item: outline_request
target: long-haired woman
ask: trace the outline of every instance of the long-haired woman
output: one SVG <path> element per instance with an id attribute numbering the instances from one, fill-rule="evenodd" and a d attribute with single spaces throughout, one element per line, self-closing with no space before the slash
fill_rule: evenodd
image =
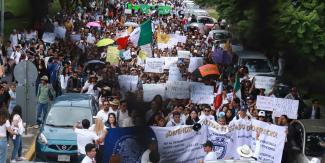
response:
<path id="1" fill-rule="evenodd" d="M 22 156 L 22 135 L 25 130 L 24 125 L 23 127 L 22 112 L 21 106 L 17 105 L 13 108 L 13 109 L 12 113 L 10 117 L 11 127 L 12 129 L 15 133 L 12 138 L 14 147 L 12 153 L 11 158 L 12 162 L 15 162 L 16 160 L 20 161 L 25 159 Z"/>
<path id="2" fill-rule="evenodd" d="M 95 124 L 94 124 L 88 129 L 94 132 L 97 136 L 104 140 L 106 135 L 107 133 L 107 131 L 102 120 L 98 117 L 96 117 L 95 122 Z M 96 163 L 102 163 L 103 157 L 104 145 L 104 141 L 103 142 L 99 144 L 98 149 L 96 153 Z"/>
<path id="3" fill-rule="evenodd" d="M 11 128 L 9 120 L 9 114 L 7 110 L 8 109 L 0 108 L 0 162 L 2 163 L 6 162 L 7 152 L 7 131 L 12 134 L 14 134 L 13 130 Z"/>

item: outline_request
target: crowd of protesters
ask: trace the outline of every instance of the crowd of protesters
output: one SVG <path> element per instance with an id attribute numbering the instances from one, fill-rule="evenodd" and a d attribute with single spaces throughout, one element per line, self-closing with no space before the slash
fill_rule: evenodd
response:
<path id="1" fill-rule="evenodd" d="M 283 126 L 289 126 L 290 120 L 287 116 L 273 117 L 271 111 L 257 110 L 256 105 L 257 95 L 266 96 L 276 96 L 272 91 L 266 95 L 264 89 L 255 89 L 254 79 L 248 79 L 249 73 L 247 67 L 234 65 L 232 61 L 227 64 L 217 64 L 222 75 L 204 78 L 198 78 L 187 71 L 189 59 L 179 59 L 177 64 L 182 74 L 182 80 L 200 82 L 213 86 L 216 92 L 222 82 L 222 105 L 217 107 L 209 104 L 200 105 L 193 103 L 188 99 L 170 99 L 164 100 L 159 94 L 149 103 L 143 102 L 142 84 L 155 83 L 165 83 L 168 79 L 168 70 L 161 74 L 144 72 L 144 68 L 137 61 L 140 48 L 130 42 L 123 48 L 131 50 L 132 58 L 128 60 L 120 59 L 118 66 L 107 62 L 99 67 L 87 67 L 86 62 L 92 60 L 101 60 L 105 62 L 106 47 L 96 47 L 96 42 L 104 38 L 116 39 L 118 33 L 131 30 L 123 24 L 127 22 L 134 22 L 140 24 L 146 20 L 151 19 L 155 30 L 152 43 L 153 51 L 152 57 L 170 57 L 177 56 L 177 50 L 189 50 L 193 57 L 204 57 L 204 64 L 214 64 L 213 57 L 215 49 L 218 49 L 221 42 L 216 41 L 212 38 L 207 39 L 209 29 L 203 33 L 197 29 L 188 27 L 189 22 L 194 21 L 195 17 L 180 15 L 178 11 L 185 10 L 185 6 L 179 1 L 167 2 L 174 8 L 169 15 L 158 15 L 156 11 L 146 14 L 133 10 L 131 14 L 125 14 L 124 10 L 129 2 L 122 0 L 118 1 L 105 1 L 102 8 L 94 2 L 88 4 L 78 5 L 71 11 L 63 10 L 52 16 L 47 18 L 46 22 L 49 26 L 40 31 L 31 29 L 13 30 L 8 41 L 2 43 L 1 67 L 2 75 L 0 90 L 0 108 L 6 108 L 1 110 L 0 119 L 1 128 L 0 137 L 0 159 L 6 158 L 3 151 L 7 146 L 7 137 L 12 137 L 14 148 L 11 160 L 22 159 L 21 155 L 22 141 L 21 135 L 24 131 L 20 107 L 16 106 L 15 81 L 13 74 L 14 67 L 21 62 L 27 60 L 35 64 L 38 71 L 37 88 L 36 92 L 38 100 L 37 108 L 37 124 L 41 125 L 45 118 L 50 101 L 56 96 L 66 93 L 85 93 L 94 95 L 101 107 L 96 117 L 95 124 L 91 125 L 89 120 L 82 120 L 82 125 L 74 128 L 77 134 L 78 148 L 80 155 L 80 161 L 84 158 L 91 162 L 95 157 L 97 162 L 101 162 L 102 153 L 104 141 L 103 137 L 107 134 L 107 129 L 119 127 L 130 127 L 138 125 L 146 125 L 164 127 L 183 125 L 192 125 L 204 119 L 215 121 L 221 125 L 227 125 L 238 119 L 255 119 Z M 158 29 L 167 34 L 177 33 L 187 37 L 186 43 L 179 43 L 173 48 L 160 49 L 157 44 L 157 35 Z M 122 92 L 119 87 L 118 75 L 139 75 L 138 92 Z M 320 119 L 319 101 L 315 99 L 311 108 L 304 107 L 299 104 L 298 118 Z M 47 43 L 42 40 L 42 32 L 51 31 L 53 26 L 63 26 L 66 30 L 65 39 L 57 39 L 52 43 Z M 286 98 L 302 101 L 296 87 L 292 87 Z M 237 74 L 241 79 L 241 96 L 236 95 L 233 90 Z M 101 27 L 87 27 L 86 23 L 97 21 Z M 95 140 L 100 150 L 96 154 L 95 147 L 88 144 Z M 210 30 L 222 28 L 219 20 Z M 80 35 L 80 40 L 71 40 L 70 35 Z M 227 54 L 234 60 L 236 55 L 227 50 Z M 158 3 L 149 1 L 151 5 L 158 5 Z M 231 98 L 227 97 L 228 93 L 232 94 Z M 134 0 L 133 4 L 141 4 Z"/>

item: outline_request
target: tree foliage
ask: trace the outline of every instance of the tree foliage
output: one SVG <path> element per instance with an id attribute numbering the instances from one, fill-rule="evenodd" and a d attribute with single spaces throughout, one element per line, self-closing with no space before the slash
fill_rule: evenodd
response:
<path id="1" fill-rule="evenodd" d="M 231 25 L 231 30 L 239 37 L 245 48 L 259 50 L 274 54 L 278 51 L 285 51 L 289 49 L 296 54 L 305 56 L 311 60 L 315 60 L 317 58 L 325 59 L 325 46 L 324 19 L 325 15 L 324 11 L 325 7 L 325 2 L 318 0 L 299 1 L 299 0 L 293 2 L 285 0 L 273 1 L 275 0 L 253 0 L 249 1 L 243 0 L 199 0 L 199 3 L 216 4 L 216 10 L 218 11 L 221 18 L 225 18 Z"/>

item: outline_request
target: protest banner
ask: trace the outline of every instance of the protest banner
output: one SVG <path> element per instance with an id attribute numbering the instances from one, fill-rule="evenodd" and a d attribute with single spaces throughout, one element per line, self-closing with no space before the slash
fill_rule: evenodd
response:
<path id="1" fill-rule="evenodd" d="M 273 107 L 274 99 L 273 97 L 261 96 L 257 96 L 256 105 L 257 109 L 260 110 L 273 111 Z"/>
<path id="2" fill-rule="evenodd" d="M 252 132 L 251 149 L 256 149 L 256 131 L 260 132 L 259 141 L 260 139 L 260 151 L 258 156 L 257 157 L 258 161 L 269 161 L 275 163 L 281 163 L 284 145 L 286 138 L 286 127 L 275 125 L 252 119 L 252 123 L 251 130 Z"/>
<path id="3" fill-rule="evenodd" d="M 165 63 L 164 68 L 164 69 L 168 69 L 172 66 L 177 66 L 178 57 L 161 57 L 164 58 Z"/>
<path id="4" fill-rule="evenodd" d="M 66 34 L 66 28 L 63 26 L 57 26 L 54 28 L 54 32 L 57 38 L 64 39 Z"/>
<path id="5" fill-rule="evenodd" d="M 191 56 L 191 55 L 190 51 L 177 50 L 179 51 L 176 52 L 178 53 L 178 57 L 181 58 L 185 58 L 189 59 Z"/>
<path id="6" fill-rule="evenodd" d="M 162 58 L 147 58 L 146 60 L 145 69 L 144 71 L 146 72 L 159 73 L 163 73 L 164 63 L 164 59 Z"/>
<path id="7" fill-rule="evenodd" d="M 105 139 L 109 143 L 105 143 L 104 158 L 104 162 L 108 162 L 108 161 L 113 153 L 119 155 L 121 159 L 121 162 L 139 162 L 143 153 L 147 148 L 147 143 L 142 143 L 154 138 L 158 143 L 158 148 L 160 155 L 160 162 L 165 163 L 174 162 L 172 163 L 198 162 L 204 159 L 205 154 L 202 145 L 206 140 L 210 140 L 213 144 L 213 149 L 217 155 L 217 159 L 237 159 L 241 158 L 237 154 L 237 147 L 241 146 L 244 144 L 251 146 L 252 151 L 255 152 L 256 136 L 256 131 L 260 131 L 260 153 L 258 156 L 258 161 L 270 161 L 276 163 L 280 163 L 282 158 L 282 153 L 286 137 L 285 132 L 285 127 L 267 124 L 267 123 L 256 120 L 250 120 L 251 124 L 241 120 L 231 125 L 233 126 L 219 125 L 217 122 L 204 119 L 200 121 L 201 129 L 197 131 L 193 130 L 192 126 L 186 125 L 171 127 L 139 127 L 117 128 L 111 129 Z"/>
<path id="8" fill-rule="evenodd" d="M 203 65 L 203 57 L 190 57 L 190 64 L 189 62 L 188 72 L 192 72 L 191 73 L 198 68 Z"/>
<path id="9" fill-rule="evenodd" d="M 119 51 L 117 47 L 118 46 L 109 46 L 107 49 L 107 53 L 106 62 L 108 62 L 112 65 L 116 65 L 115 66 L 119 64 L 119 59 L 120 59 L 119 55 Z"/>
<path id="10" fill-rule="evenodd" d="M 160 163 L 174 163 L 197 162 L 204 159 L 205 154 L 202 148 L 202 144 L 207 140 L 207 129 L 202 129 L 197 132 L 192 129 L 192 126 L 187 126 L 183 126 L 169 127 L 151 127 L 157 138 L 158 142 L 158 150 L 160 154 Z"/>
<path id="11" fill-rule="evenodd" d="M 282 115 L 287 115 L 288 118 L 293 119 L 297 119 L 298 115 L 299 100 L 295 100 L 280 98 L 274 98 L 273 109 L 273 116 L 278 117 L 280 117 Z"/>
<path id="12" fill-rule="evenodd" d="M 186 43 L 186 41 L 187 37 L 185 36 L 184 36 L 177 34 L 167 34 L 169 35 L 165 38 L 164 42 L 158 42 L 158 48 L 164 50 L 162 49 L 168 48 L 172 48 L 176 45 L 178 44 L 176 43 Z"/>
<path id="13" fill-rule="evenodd" d="M 169 69 L 168 81 L 181 81 L 182 79 L 182 74 L 180 72 L 179 68 L 175 66 L 171 67 Z"/>
<path id="14" fill-rule="evenodd" d="M 172 9 L 172 7 L 170 6 L 158 6 L 158 14 L 161 15 L 165 15 L 170 14 L 170 13 Z"/>
<path id="15" fill-rule="evenodd" d="M 275 77 L 261 76 L 255 76 L 255 88 L 260 89 L 260 88 L 264 88 L 264 89 L 268 90 L 272 89 L 274 84 L 275 84 Z"/>
<path id="16" fill-rule="evenodd" d="M 197 82 L 193 82 L 191 83 L 190 92 L 191 92 L 190 95 L 192 102 L 192 103 L 199 104 L 213 104 L 214 98 L 214 90 L 213 86 L 203 85 L 205 84 Z"/>
<path id="17" fill-rule="evenodd" d="M 51 44 L 55 42 L 55 33 L 45 32 L 44 31 L 42 38 L 43 41 L 47 43 L 50 43 Z"/>
<path id="18" fill-rule="evenodd" d="M 118 77 L 119 87 L 120 85 L 120 90 L 123 92 L 134 92 L 138 90 L 138 86 L 137 88 L 138 82 L 138 76 L 132 75 L 119 75 Z"/>
<path id="19" fill-rule="evenodd" d="M 169 98 L 185 99 L 189 99 L 190 97 L 190 82 L 184 81 L 168 81 L 166 87 L 166 97 Z"/>
<path id="20" fill-rule="evenodd" d="M 143 84 L 143 101 L 145 102 L 149 102 L 153 100 L 153 99 L 156 95 L 160 95 L 164 101 L 165 97 L 165 84 L 163 83 L 161 84 Z"/>

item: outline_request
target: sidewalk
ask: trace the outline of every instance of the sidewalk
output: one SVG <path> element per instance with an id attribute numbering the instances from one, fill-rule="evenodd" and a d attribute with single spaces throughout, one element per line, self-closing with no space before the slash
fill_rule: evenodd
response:
<path id="1" fill-rule="evenodd" d="M 33 159 L 35 151 L 35 141 L 37 134 L 39 130 L 40 129 L 35 129 L 31 127 L 28 127 L 27 130 L 27 135 L 25 132 L 23 135 L 22 153 L 22 156 L 30 160 L 22 161 L 20 162 L 27 162 L 32 160 L 30 159 Z M 9 163 L 11 158 L 11 155 L 13 148 L 12 140 L 9 140 L 9 146 L 7 152 L 7 163 Z"/>

